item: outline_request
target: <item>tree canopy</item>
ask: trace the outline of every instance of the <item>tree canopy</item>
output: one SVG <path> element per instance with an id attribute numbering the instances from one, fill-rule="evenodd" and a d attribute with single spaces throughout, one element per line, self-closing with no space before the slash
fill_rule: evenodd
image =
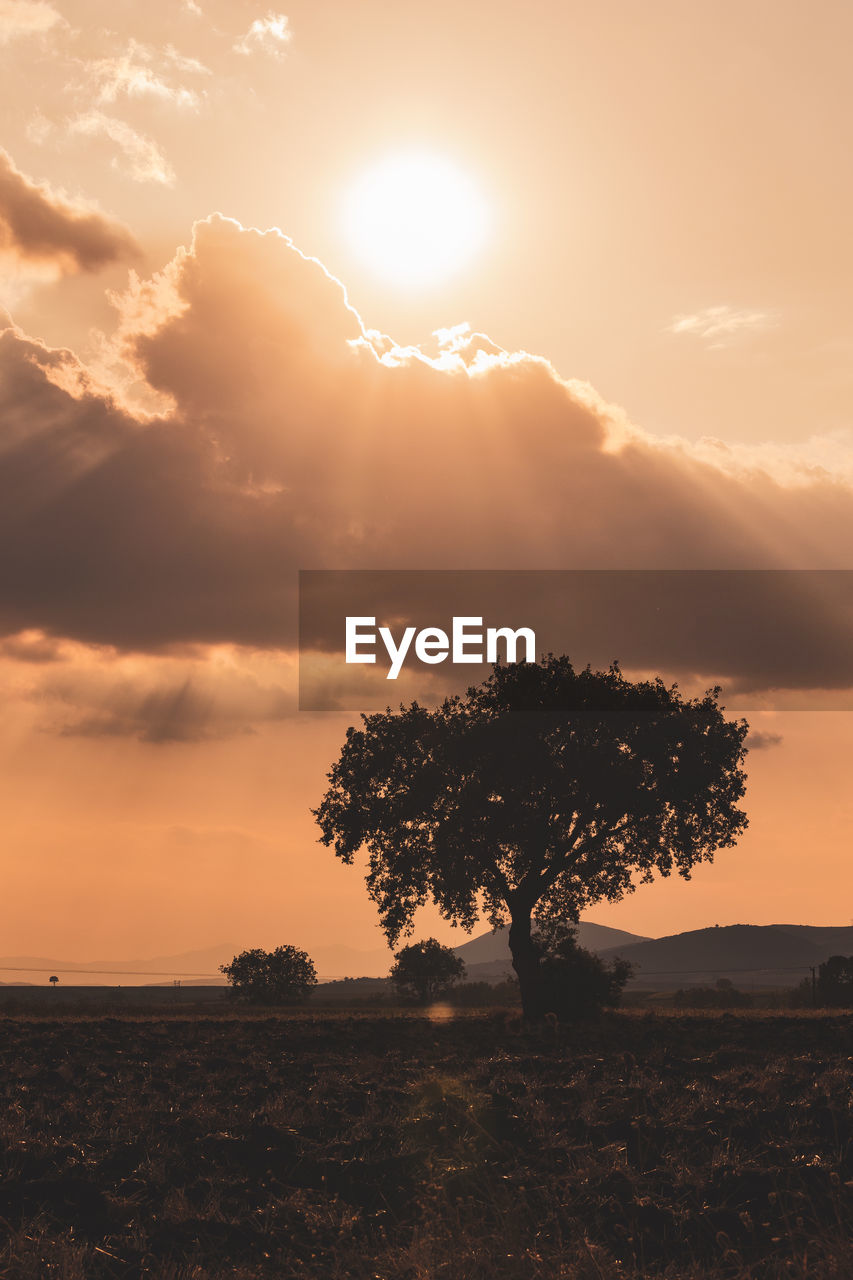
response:
<path id="1" fill-rule="evenodd" d="M 406 946 L 396 953 L 395 962 L 389 975 L 393 983 L 403 995 L 424 1004 L 436 999 L 464 977 L 466 968 L 463 960 L 455 955 L 453 949 L 440 943 L 434 937 L 424 941 Z"/>
<path id="2" fill-rule="evenodd" d="M 289 945 L 283 945 L 270 952 L 259 949 L 247 950 L 234 957 L 229 964 L 220 966 L 220 971 L 227 977 L 237 996 L 253 1003 L 268 1004 L 302 1002 L 317 983 L 315 967 L 307 953 Z"/>
<path id="3" fill-rule="evenodd" d="M 601 900 L 615 902 L 640 882 L 676 872 L 688 879 L 693 865 L 734 844 L 748 823 L 737 803 L 744 794 L 745 721 L 724 718 L 717 688 L 688 701 L 660 679 L 630 682 L 614 663 L 607 671 L 575 670 L 567 657 L 550 655 L 535 664 L 496 665 L 483 683 L 431 710 L 416 703 L 362 717 L 363 728 L 349 728 L 339 757 L 328 775 L 329 788 L 315 813 L 325 843 L 347 864 L 365 847 L 369 857 L 367 885 L 391 946 L 411 925 L 416 910 L 432 898 L 445 918 L 470 930 L 483 913 L 493 927 L 510 920 L 510 946 L 527 1014 L 535 1012 L 540 957 L 531 937 L 531 915 L 576 922 L 582 909 Z"/>

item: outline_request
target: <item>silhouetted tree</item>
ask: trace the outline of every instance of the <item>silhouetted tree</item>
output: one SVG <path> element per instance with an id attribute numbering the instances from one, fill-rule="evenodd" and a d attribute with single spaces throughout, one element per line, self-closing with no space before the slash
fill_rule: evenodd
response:
<path id="1" fill-rule="evenodd" d="M 632 888 L 635 873 L 643 882 L 675 870 L 687 879 L 694 864 L 735 843 L 748 821 L 736 803 L 743 795 L 746 722 L 725 720 L 718 702 L 719 688 L 687 702 L 659 679 L 630 683 L 614 664 L 607 672 L 575 671 L 568 658 L 550 655 L 537 664 L 496 665 L 487 681 L 431 711 L 417 704 L 363 717 L 362 729 L 350 728 L 316 816 L 326 843 L 348 864 L 365 845 L 369 855 L 368 886 L 391 946 L 411 925 L 415 910 L 432 898 L 446 918 L 470 930 L 483 911 L 493 927 L 510 920 L 509 943 L 527 1017 L 541 1015 L 540 954 L 531 937 L 531 916 L 574 921 L 589 903 L 618 900 Z"/>
<path id="2" fill-rule="evenodd" d="M 259 949 L 247 950 L 234 957 L 229 964 L 220 966 L 220 970 L 232 985 L 235 995 L 250 1002 L 264 1004 L 297 1003 L 305 1000 L 317 982 L 315 967 L 307 953 L 289 945 L 283 945 L 270 952 Z"/>
<path id="3" fill-rule="evenodd" d="M 853 957 L 845 957 L 838 955 L 831 957 L 819 966 L 817 984 L 818 1001 L 821 1005 L 833 1007 L 853 1007 Z"/>
<path id="4" fill-rule="evenodd" d="M 605 1008 L 616 1006 L 632 971 L 630 963 L 619 958 L 608 963 L 578 944 L 575 926 L 561 921 L 536 921 L 533 941 L 539 952 L 541 1001 L 542 1009 L 553 1013 L 562 1021 L 570 1022 L 595 1017 Z"/>
<path id="5" fill-rule="evenodd" d="M 434 937 L 424 941 L 406 946 L 396 953 L 395 962 L 389 976 L 399 992 L 405 997 L 415 999 L 418 1003 L 425 1004 L 447 992 L 451 986 L 462 979 L 465 974 L 465 965 L 462 959 L 456 956 L 452 948 L 442 945 Z"/>

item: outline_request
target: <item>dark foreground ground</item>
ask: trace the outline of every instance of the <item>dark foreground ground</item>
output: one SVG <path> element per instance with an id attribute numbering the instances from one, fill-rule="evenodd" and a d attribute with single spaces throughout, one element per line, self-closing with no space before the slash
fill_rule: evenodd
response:
<path id="1" fill-rule="evenodd" d="M 853 1025 L 846 1015 L 707 1015 L 614 1014 L 591 1030 L 525 1032 L 512 1014 L 465 1014 L 446 1021 L 386 1015 L 176 1016 L 0 1018 L 0 1275 L 18 1280 L 96 1280 L 143 1276 L 193 1280 L 305 1277 L 320 1280 L 489 1280 L 493 1277 L 625 1280 L 643 1277 L 786 1277 L 843 1280 L 853 1277 Z"/>

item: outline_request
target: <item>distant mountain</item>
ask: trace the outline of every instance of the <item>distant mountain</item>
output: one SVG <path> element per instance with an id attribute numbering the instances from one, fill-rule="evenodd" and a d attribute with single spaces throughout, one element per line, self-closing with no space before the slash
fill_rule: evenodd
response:
<path id="1" fill-rule="evenodd" d="M 36 985 L 47 984 L 50 974 L 56 975 L 62 985 L 148 985 L 159 976 L 166 980 L 195 978 L 217 984 L 224 980 L 217 967 L 229 960 L 242 948 L 221 944 L 216 947 L 145 959 L 76 961 L 34 956 L 0 956 L 0 975 L 5 983 L 24 981 Z"/>
<path id="2" fill-rule="evenodd" d="M 792 985 L 832 954 L 853 955 L 853 927 L 788 925 L 714 927 L 652 939 L 582 920 L 578 932 L 580 944 L 607 959 L 620 954 L 635 965 L 634 985 L 662 988 L 711 981 L 720 975 L 748 985 Z M 245 947 L 223 943 L 211 948 L 138 960 L 96 960 L 84 962 L 29 956 L 0 956 L 0 985 L 47 985 L 50 974 L 57 975 L 62 986 L 99 985 L 166 985 L 179 978 L 184 985 L 220 985 L 225 981 L 217 969 Z M 393 959 L 389 948 L 360 949 L 336 944 L 308 949 L 322 981 L 350 978 L 384 978 Z M 453 949 L 465 962 L 469 981 L 496 981 L 512 973 L 506 928 L 483 933 Z"/>
<path id="3" fill-rule="evenodd" d="M 37 985 L 46 984 L 50 975 L 55 974 L 63 985 L 159 985 L 179 978 L 186 985 L 221 985 L 227 981 L 219 972 L 219 966 L 228 962 L 246 946 L 223 942 L 213 947 L 171 955 L 150 957 L 144 959 L 76 961 L 34 956 L 0 956 L 0 981 L 10 984 L 31 983 Z M 385 976 L 394 960 L 389 949 L 362 950 L 340 945 L 308 948 L 321 980 L 350 976 Z"/>
<path id="4" fill-rule="evenodd" d="M 31 983 L 37 985 L 46 984 L 51 973 L 55 974 L 63 985 L 162 985 L 179 978 L 185 985 L 219 985 L 226 981 L 218 971 L 220 965 L 228 962 L 246 946 L 231 942 L 193 951 L 144 959 L 75 961 L 33 956 L 0 956 L 0 980 L 8 984 Z M 321 981 L 363 977 L 378 978 L 387 976 L 393 960 L 390 948 L 359 949 L 340 944 L 307 947 Z M 489 932 L 455 949 L 469 962 L 499 960 L 509 970 L 508 949 L 502 929 L 496 934 Z M 638 941 L 638 936 L 583 923 L 580 930 L 591 930 L 600 945 L 615 945 L 625 940 Z M 593 946 L 588 940 L 584 945 Z"/>
<path id="5" fill-rule="evenodd" d="M 853 954 L 853 926 L 809 926 L 784 924 L 775 927 L 804 937 L 814 943 L 822 949 L 828 949 L 828 954 L 839 954 L 848 955 Z"/>
<path id="6" fill-rule="evenodd" d="M 784 925 L 735 925 L 695 930 L 625 946 L 620 944 L 600 953 L 605 960 L 619 955 L 634 965 L 633 985 L 649 988 L 681 986 L 713 981 L 720 976 L 728 978 L 737 985 L 774 986 L 796 985 L 811 969 L 834 954 L 853 955 L 853 927 L 831 927 Z"/>
<path id="7" fill-rule="evenodd" d="M 504 977 L 513 973 L 508 941 L 508 929 L 503 927 L 495 931 L 490 931 L 454 948 L 455 954 L 465 961 L 468 981 L 499 981 Z M 577 934 L 580 945 L 591 951 L 599 953 L 609 948 L 624 947 L 647 941 L 645 937 L 582 920 L 578 927 Z"/>

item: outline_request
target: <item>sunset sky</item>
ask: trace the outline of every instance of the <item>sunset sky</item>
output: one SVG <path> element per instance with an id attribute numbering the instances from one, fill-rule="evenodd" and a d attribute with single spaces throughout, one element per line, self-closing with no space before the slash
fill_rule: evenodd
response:
<path id="1" fill-rule="evenodd" d="M 298 3 L 271 11 L 244 1 L 0 0 L 0 511 L 1 845 L 0 954 L 127 959 L 208 947 L 382 945 L 360 869 L 343 867 L 319 844 L 312 816 L 351 715 L 297 711 L 296 594 L 299 569 L 853 568 L 853 238 L 853 121 L 848 83 L 853 11 L 847 2 L 772 0 L 493 4 Z M 745 838 L 686 882 L 663 881 L 589 914 L 597 922 L 655 936 L 716 923 L 848 924 L 853 711 L 773 710 L 753 714 Z M 815 705 L 851 706 L 846 660 L 814 675 Z M 431 911 L 423 912 L 416 935 L 464 941 Z M 845 656 L 850 616 L 838 618 L 838 651 Z"/>

